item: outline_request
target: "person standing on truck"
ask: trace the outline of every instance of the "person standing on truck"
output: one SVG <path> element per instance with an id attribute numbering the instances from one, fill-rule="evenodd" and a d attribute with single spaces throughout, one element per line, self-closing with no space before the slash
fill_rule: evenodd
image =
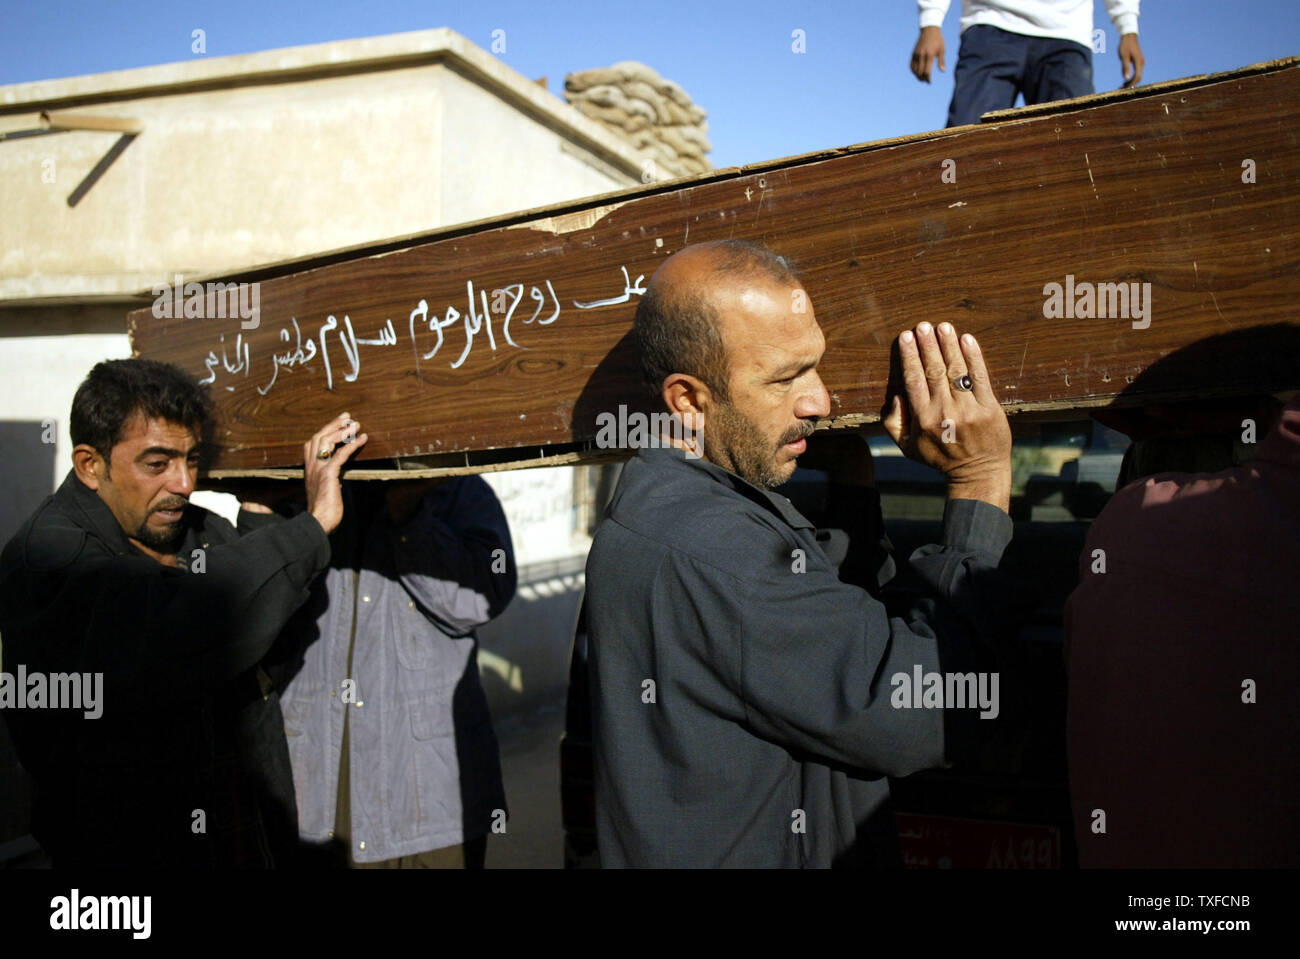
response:
<path id="1" fill-rule="evenodd" d="M 1027 105 L 1085 96 L 1094 93 L 1092 66 L 1093 0 L 963 0 L 960 48 L 946 127 L 977 123 L 983 113 L 1013 107 L 1020 94 Z M 951 0 L 918 0 L 920 35 L 911 56 L 910 69 L 921 82 L 930 82 L 932 64 L 945 71 L 945 45 L 941 28 Z M 1145 61 L 1138 40 L 1139 0 L 1106 0 L 1107 11 L 1120 39 L 1118 52 L 1126 88 L 1140 83 Z"/>

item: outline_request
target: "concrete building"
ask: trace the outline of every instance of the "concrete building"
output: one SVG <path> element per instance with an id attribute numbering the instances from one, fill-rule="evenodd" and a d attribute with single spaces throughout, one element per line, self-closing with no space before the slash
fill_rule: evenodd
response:
<path id="1" fill-rule="evenodd" d="M 671 156 L 638 124 L 636 145 L 614 124 L 590 118 L 451 30 L 439 29 L 0 87 L 0 477 L 0 544 L 66 475 L 72 453 L 65 424 L 75 388 L 94 362 L 131 355 L 124 321 L 128 311 L 151 303 L 155 285 L 237 271 L 600 193 L 675 174 Z M 482 672 L 495 712 L 506 712 L 562 691 L 588 533 L 582 494 L 592 477 L 564 468 L 491 477 L 513 523 L 520 569 L 520 597 L 502 620 L 483 632 Z M 0 845 L 24 828 L 0 809 Z"/>

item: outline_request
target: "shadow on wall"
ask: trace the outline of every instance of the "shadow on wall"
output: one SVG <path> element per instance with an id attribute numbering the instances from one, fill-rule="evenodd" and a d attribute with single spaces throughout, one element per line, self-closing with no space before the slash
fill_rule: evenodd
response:
<path id="1" fill-rule="evenodd" d="M 37 421 L 0 421 L 0 488 L 6 492 L 0 499 L 0 546 L 4 545 L 50 493 L 55 461 L 55 423 L 43 424 Z"/>
<path id="2" fill-rule="evenodd" d="M 562 702 L 567 688 L 569 658 L 584 581 L 585 555 L 572 558 L 520 567 L 516 596 L 501 616 L 477 631 L 480 645 L 478 658 L 481 680 L 495 722 L 508 715 L 529 712 L 541 705 Z"/>

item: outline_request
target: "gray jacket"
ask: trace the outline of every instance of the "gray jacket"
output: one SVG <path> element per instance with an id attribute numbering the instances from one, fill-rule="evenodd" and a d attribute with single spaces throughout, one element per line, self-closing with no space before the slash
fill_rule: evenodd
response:
<path id="1" fill-rule="evenodd" d="M 626 465 L 587 562 L 597 837 L 603 866 L 777 867 L 846 865 L 863 857 L 874 817 L 888 797 L 887 776 L 903 776 L 963 756 L 982 731 L 975 711 L 894 707 L 892 676 L 976 668 L 976 652 L 993 646 L 1014 606 L 1015 588 L 996 568 L 1013 529 L 1007 513 L 980 502 L 953 499 L 946 507 L 943 543 L 917 549 L 910 563 L 930 595 L 897 618 L 863 588 L 847 583 L 810 522 L 781 495 L 762 490 L 714 464 L 667 449 L 643 449 Z M 873 576 L 883 569 L 878 557 L 863 566 Z"/>
<path id="2" fill-rule="evenodd" d="M 497 809 L 505 810 L 497 743 L 478 673 L 474 629 L 501 613 L 515 592 L 516 573 L 508 524 L 492 489 L 478 477 L 455 478 L 428 491 L 408 523 L 395 527 L 382 507 L 368 521 L 353 492 L 344 523 L 331 539 L 334 559 L 293 631 L 303 661 L 281 696 L 303 840 L 318 842 L 330 839 L 334 826 L 345 709 L 349 710 L 352 856 L 358 862 L 381 861 L 452 845 L 486 834 Z M 348 674 L 348 647 L 355 628 L 352 671 Z"/>

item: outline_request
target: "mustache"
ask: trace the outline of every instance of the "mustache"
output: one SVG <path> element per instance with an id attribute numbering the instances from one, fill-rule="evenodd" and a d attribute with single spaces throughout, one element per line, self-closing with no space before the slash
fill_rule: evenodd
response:
<path id="1" fill-rule="evenodd" d="M 802 421 L 799 425 L 786 432 L 782 437 L 778 445 L 779 447 L 809 437 L 815 430 L 815 424 L 810 421 Z"/>
<path id="2" fill-rule="evenodd" d="M 188 500 L 184 499 L 177 499 L 160 504 L 152 509 L 151 512 L 178 510 L 182 510 L 188 506 Z"/>

